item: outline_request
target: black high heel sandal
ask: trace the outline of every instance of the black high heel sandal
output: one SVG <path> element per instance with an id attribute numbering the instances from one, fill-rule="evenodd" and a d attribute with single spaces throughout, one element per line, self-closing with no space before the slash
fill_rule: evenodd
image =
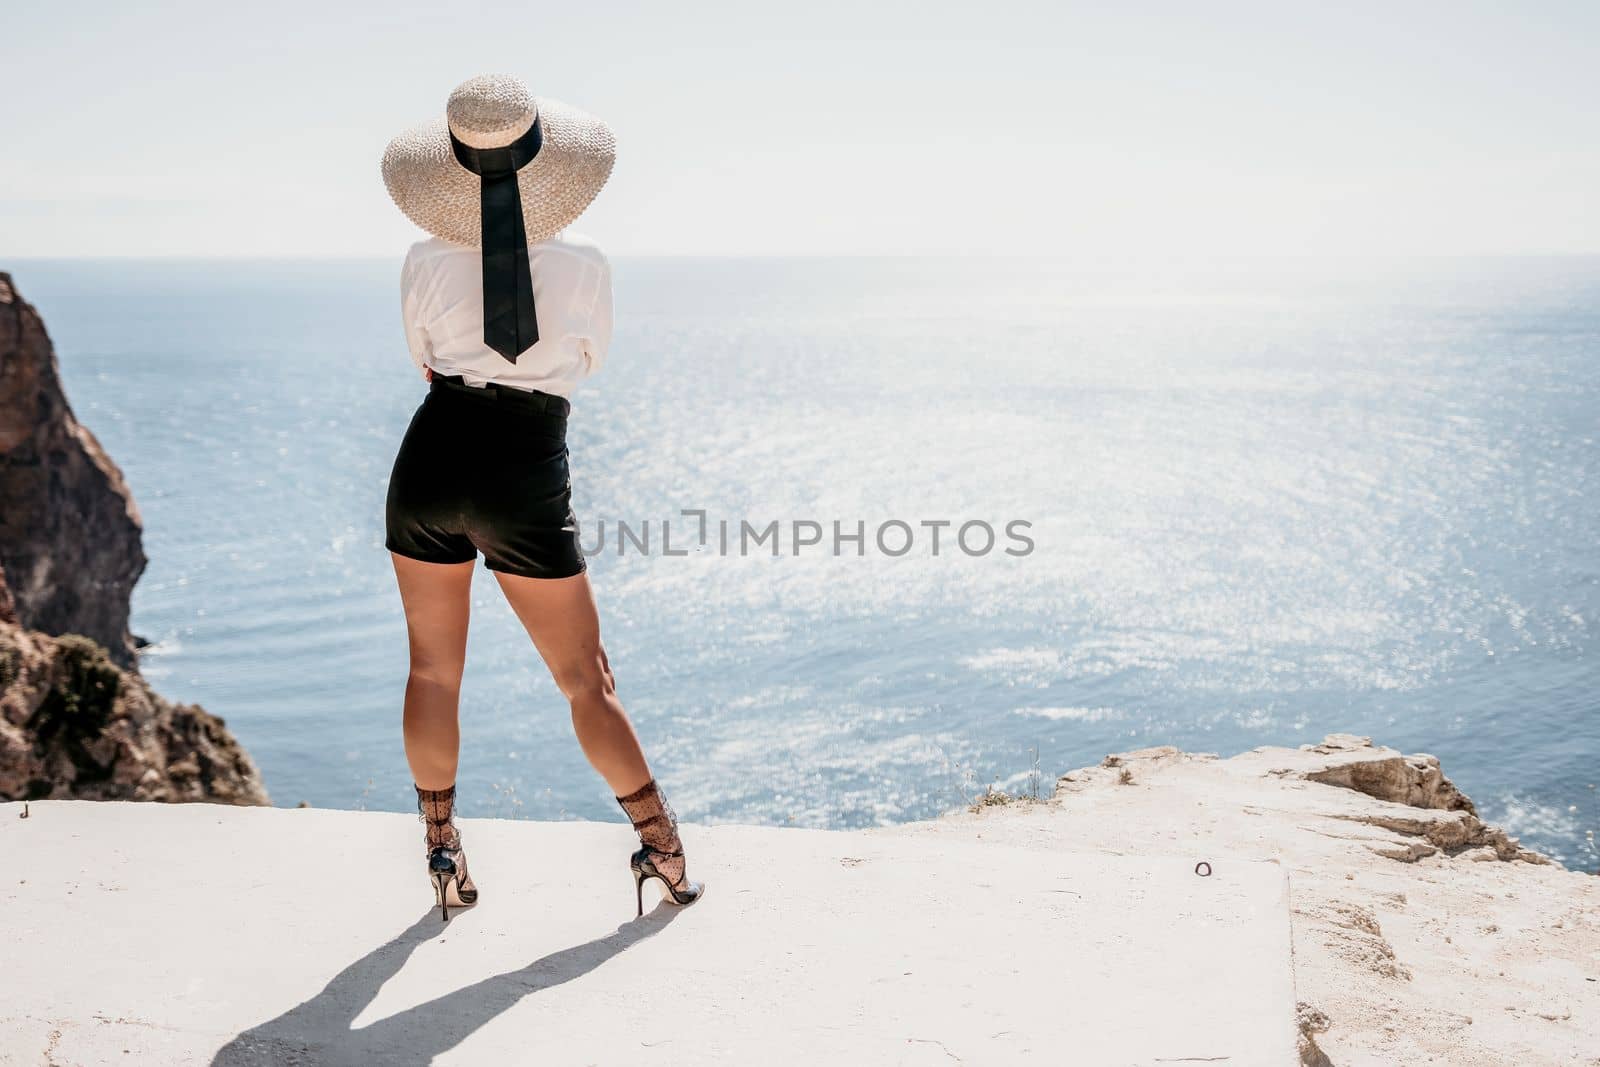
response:
<path id="1" fill-rule="evenodd" d="M 429 851 L 429 871 L 434 883 L 436 902 L 441 909 L 441 917 L 444 922 L 449 920 L 451 908 L 461 909 L 476 905 L 479 894 L 466 873 L 465 858 L 463 850 L 437 847 Z"/>
<path id="2" fill-rule="evenodd" d="M 640 836 L 642 847 L 631 856 L 630 863 L 636 886 L 637 917 L 643 916 L 642 887 L 647 879 L 658 879 L 664 891 L 662 896 L 680 907 L 692 904 L 703 895 L 704 885 L 688 879 L 675 815 L 653 779 L 629 796 L 615 798 Z M 662 861 L 666 861 L 667 870 L 662 870 Z"/>
<path id="3" fill-rule="evenodd" d="M 631 858 L 631 867 L 636 885 L 637 918 L 643 916 L 642 899 L 642 886 L 645 881 L 652 878 L 659 879 L 664 889 L 664 899 L 669 898 L 678 906 L 686 906 L 695 902 L 703 893 L 703 884 L 687 880 L 686 873 L 682 878 L 682 888 L 676 885 L 655 866 L 654 857 L 658 856 L 669 859 L 683 859 L 683 852 L 662 852 L 646 846 L 635 852 Z"/>
<path id="4" fill-rule="evenodd" d="M 478 902 L 478 892 L 467 871 L 466 859 L 459 832 L 453 821 L 453 803 L 455 790 L 453 786 L 445 790 L 430 791 L 417 788 L 419 813 L 427 828 L 426 836 L 428 869 L 443 922 L 449 920 L 451 908 L 469 908 Z"/>

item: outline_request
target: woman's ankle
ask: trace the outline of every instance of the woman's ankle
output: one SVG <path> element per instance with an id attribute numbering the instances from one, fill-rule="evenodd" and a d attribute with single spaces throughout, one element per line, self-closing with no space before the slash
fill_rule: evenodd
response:
<path id="1" fill-rule="evenodd" d="M 417 794 L 419 814 L 426 827 L 426 842 L 430 848 L 444 847 L 449 848 L 459 847 L 459 834 L 454 825 L 454 811 L 456 791 L 454 784 L 440 790 L 429 790 L 413 783 Z"/>

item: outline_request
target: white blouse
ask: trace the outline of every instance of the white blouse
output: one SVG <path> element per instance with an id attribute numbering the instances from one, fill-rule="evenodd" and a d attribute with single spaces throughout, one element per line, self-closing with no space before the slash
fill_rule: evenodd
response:
<path id="1" fill-rule="evenodd" d="M 612 337 L 612 297 L 610 265 L 597 245 L 586 238 L 563 233 L 529 248 L 539 340 L 512 363 L 483 343 L 482 272 L 480 250 L 432 238 L 413 245 L 406 256 L 401 275 L 401 300 L 406 338 L 413 361 L 421 371 L 461 377 L 469 384 L 480 386 L 490 382 L 569 397 L 580 381 L 601 367 Z"/>

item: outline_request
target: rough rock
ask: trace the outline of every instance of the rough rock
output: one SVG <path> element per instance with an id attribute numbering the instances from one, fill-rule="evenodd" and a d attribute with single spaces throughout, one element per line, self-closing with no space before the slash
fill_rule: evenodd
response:
<path id="1" fill-rule="evenodd" d="M 139 512 L 120 472 L 90 431 L 77 421 L 63 391 L 55 352 L 40 316 L 15 290 L 10 275 L 0 271 L 0 559 L 20 624 L 53 635 L 80 633 L 104 646 L 114 661 L 125 668 L 134 665 L 133 642 L 128 629 L 129 597 L 145 566 Z"/>
<path id="2" fill-rule="evenodd" d="M 1471 801 L 1444 776 L 1437 758 L 1426 754 L 1404 756 L 1393 750 L 1374 747 L 1370 738 L 1346 734 L 1332 734 L 1319 745 L 1304 746 L 1300 751 L 1319 757 L 1312 767 L 1302 767 L 1297 773 L 1308 780 L 1346 787 L 1379 799 L 1414 807 L 1466 811 L 1475 815 L 1476 810 Z"/>
<path id="3" fill-rule="evenodd" d="M 258 769 L 221 720 L 196 706 L 172 703 L 155 694 L 137 672 L 118 667 L 99 644 L 77 635 L 53 637 L 0 621 L 0 799 L 78 798 L 165 801 L 208 801 L 257 805 L 269 803 Z"/>
<path id="4" fill-rule="evenodd" d="M 1332 1063 L 1317 1044 L 1316 1037 L 1328 1028 L 1329 1020 L 1324 1013 L 1312 1006 L 1302 1002 L 1297 1005 L 1298 1051 L 1302 1067 L 1333 1067 Z"/>
<path id="5" fill-rule="evenodd" d="M 1555 864 L 1479 818 L 1471 801 L 1449 781 L 1432 755 L 1407 755 L 1351 735 L 1332 735 L 1316 746 L 1262 748 L 1226 759 L 1166 747 L 1123 753 L 1061 777 L 1049 801 L 986 806 L 926 823 L 873 831 L 1054 849 L 1097 849 L 1131 855 L 1181 855 L 1221 871 L 1233 860 L 1275 859 L 1288 871 L 1302 1063 L 1308 1066 L 1432 1063 L 1463 1067 L 1600 1064 L 1600 879 Z"/>
<path id="6" fill-rule="evenodd" d="M 1350 789 L 1391 806 L 1363 807 L 1358 813 L 1344 817 L 1392 832 L 1400 837 L 1376 842 L 1371 846 L 1378 855 L 1408 863 L 1441 852 L 1454 856 L 1474 850 L 1473 858 L 1486 858 L 1475 850 L 1487 850 L 1496 859 L 1539 863 L 1550 862 L 1543 855 L 1521 848 L 1516 840 L 1478 818 L 1474 804 L 1443 773 L 1437 758 L 1427 754 L 1404 755 L 1393 749 L 1373 745 L 1371 738 L 1335 733 L 1316 745 L 1306 745 L 1295 751 L 1266 749 L 1238 758 L 1252 766 L 1264 756 L 1272 765 L 1270 774 Z"/>

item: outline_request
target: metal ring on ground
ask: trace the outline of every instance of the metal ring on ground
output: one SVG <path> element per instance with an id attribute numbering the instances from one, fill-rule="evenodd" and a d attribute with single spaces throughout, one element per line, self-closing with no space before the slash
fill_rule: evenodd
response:
<path id="1" fill-rule="evenodd" d="M 1201 861 L 1195 865 L 1195 873 L 1202 877 L 1209 877 L 1212 873 L 1211 865 L 1205 861 Z"/>

